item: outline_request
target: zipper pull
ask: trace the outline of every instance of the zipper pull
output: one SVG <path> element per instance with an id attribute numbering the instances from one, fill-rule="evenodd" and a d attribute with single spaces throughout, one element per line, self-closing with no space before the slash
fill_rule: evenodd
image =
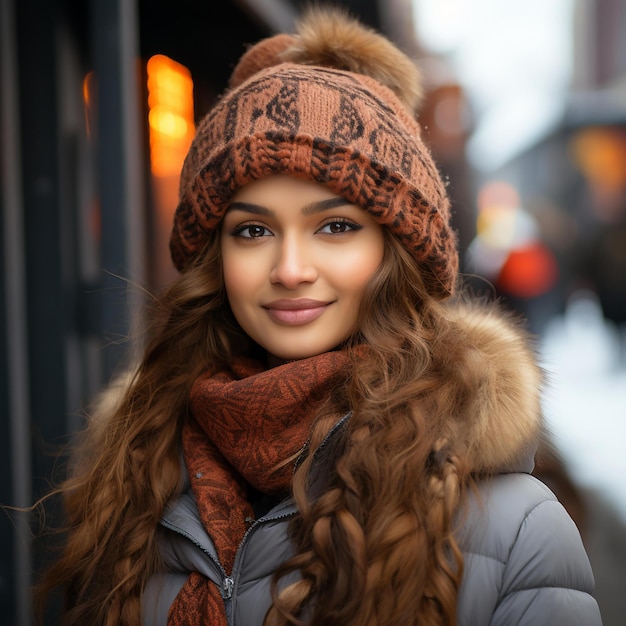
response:
<path id="1" fill-rule="evenodd" d="M 229 577 L 225 577 L 222 581 L 221 594 L 222 598 L 226 600 L 231 598 L 233 590 L 234 584 L 233 579 Z"/>

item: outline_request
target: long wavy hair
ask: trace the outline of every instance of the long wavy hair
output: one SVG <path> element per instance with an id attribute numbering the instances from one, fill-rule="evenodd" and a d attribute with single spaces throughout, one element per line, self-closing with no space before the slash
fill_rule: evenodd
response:
<path id="1" fill-rule="evenodd" d="M 351 379 L 337 402 L 353 409 L 324 493 L 312 498 L 310 485 L 315 455 L 309 455 L 294 474 L 293 495 L 300 513 L 292 525 L 296 555 L 282 566 L 272 581 L 273 605 L 264 621 L 267 626 L 302 624 L 356 626 L 439 626 L 456 624 L 457 597 L 463 571 L 463 557 L 454 535 L 467 489 L 474 484 L 454 437 L 454 417 L 459 415 L 472 383 L 449 375 L 450 350 L 460 329 L 446 316 L 446 306 L 430 297 L 415 261 L 393 236 L 386 234 L 387 255 L 362 301 L 357 333 L 350 342 L 367 346 L 367 359 L 358 352 Z M 320 445 L 336 418 L 331 404 L 312 430 L 310 450 Z M 297 582 L 283 585 L 280 580 L 297 572 Z"/>
<path id="2" fill-rule="evenodd" d="M 418 267 L 394 236 L 385 230 L 385 259 L 365 290 L 355 333 L 346 347 L 366 345 L 365 356 L 359 349 L 349 381 L 324 407 L 311 434 L 310 449 L 315 449 L 347 405 L 353 410 L 322 496 L 311 497 L 309 483 L 313 454 L 306 458 L 293 477 L 293 495 L 300 512 L 292 526 L 296 554 L 276 572 L 272 584 L 273 604 L 264 622 L 269 626 L 301 624 L 360 626 L 454 625 L 456 601 L 463 568 L 462 556 L 454 537 L 455 518 L 470 476 L 459 452 L 453 449 L 447 430 L 448 417 L 459 413 L 464 390 L 447 386 L 445 348 L 456 330 L 447 320 L 446 307 L 429 296 Z M 141 625 L 141 593 L 150 576 L 161 569 L 156 541 L 157 527 L 167 502 L 181 490 L 180 439 L 191 385 L 201 372 L 227 367 L 233 355 L 255 350 L 234 319 L 227 303 L 222 277 L 219 236 L 217 232 L 199 259 L 172 284 L 155 307 L 153 324 L 142 360 L 124 385 L 114 405 L 92 420 L 79 444 L 76 468 L 58 491 L 63 496 L 67 538 L 60 558 L 45 573 L 36 592 L 43 599 L 56 587 L 63 588 L 67 599 L 62 625 L 133 626 Z M 299 575 L 296 584 L 283 583 L 296 571 Z"/>
<path id="3" fill-rule="evenodd" d="M 63 588 L 66 608 L 60 624 L 70 626 L 135 626 L 141 623 L 141 593 L 149 577 L 160 568 L 156 538 L 157 527 L 166 503 L 181 490 L 180 431 L 186 415 L 190 387 L 200 373 L 224 366 L 245 341 L 227 306 L 222 278 L 219 236 L 215 236 L 195 264 L 177 278 L 144 318 L 153 322 L 146 334 L 146 348 L 138 366 L 115 383 L 96 400 L 88 426 L 77 442 L 70 476 L 54 493 L 62 495 L 65 517 L 65 544 L 61 555 L 43 575 L 35 591 L 40 613 L 52 589 Z"/>

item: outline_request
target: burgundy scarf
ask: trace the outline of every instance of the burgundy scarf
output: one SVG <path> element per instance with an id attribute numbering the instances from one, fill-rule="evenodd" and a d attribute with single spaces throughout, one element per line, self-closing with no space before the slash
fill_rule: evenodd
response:
<path id="1" fill-rule="evenodd" d="M 333 388 L 346 380 L 349 372 L 350 357 L 344 352 L 329 352 L 321 355 L 293 362 L 268 370 L 249 359 L 238 359 L 231 371 L 200 377 L 193 385 L 190 398 L 191 417 L 183 427 L 182 440 L 184 455 L 201 520 L 213 540 L 220 560 L 226 572 L 231 573 L 236 552 L 248 526 L 246 519 L 255 515 L 247 498 L 248 485 L 265 494 L 277 494 L 288 491 L 295 461 L 280 465 L 287 459 L 296 455 L 306 442 L 317 409 Z M 191 573 L 169 611 L 168 626 L 226 626 L 227 622 L 220 591 L 216 585 L 198 573 Z"/>

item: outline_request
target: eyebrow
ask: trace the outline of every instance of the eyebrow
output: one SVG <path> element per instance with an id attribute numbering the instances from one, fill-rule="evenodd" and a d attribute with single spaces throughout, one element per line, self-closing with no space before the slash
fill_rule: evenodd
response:
<path id="1" fill-rule="evenodd" d="M 307 204 L 303 207 L 301 211 L 303 215 L 307 216 L 342 206 L 353 204 L 344 198 L 339 196 Z M 262 216 L 272 216 L 275 214 L 272 210 L 257 204 L 245 202 L 232 202 L 227 210 L 239 210 Z"/>

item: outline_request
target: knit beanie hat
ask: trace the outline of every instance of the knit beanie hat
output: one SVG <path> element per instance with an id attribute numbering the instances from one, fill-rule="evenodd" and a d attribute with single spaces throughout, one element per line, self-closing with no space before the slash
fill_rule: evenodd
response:
<path id="1" fill-rule="evenodd" d="M 414 113 L 421 97 L 420 76 L 415 64 L 390 41 L 336 9 L 315 8 L 306 13 L 294 35 L 281 34 L 261 41 L 244 53 L 232 75 L 228 90 L 200 123 L 182 169 L 179 196 L 170 243 L 171 258 L 179 272 L 184 270 L 207 243 L 211 231 L 217 228 L 235 191 L 251 181 L 279 173 L 316 181 L 370 213 L 382 225 L 390 229 L 419 264 L 430 293 L 440 299 L 453 292 L 458 269 L 456 237 L 450 226 L 450 206 L 443 181 L 422 139 Z"/>

